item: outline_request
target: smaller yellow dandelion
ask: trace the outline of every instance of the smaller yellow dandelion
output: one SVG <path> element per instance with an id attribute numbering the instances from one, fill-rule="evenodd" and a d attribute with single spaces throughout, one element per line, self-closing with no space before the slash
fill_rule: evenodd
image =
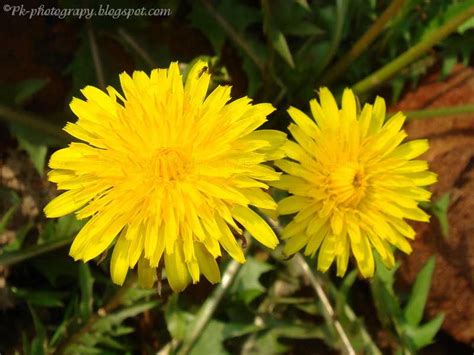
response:
<path id="1" fill-rule="evenodd" d="M 272 130 L 256 130 L 274 109 L 270 104 L 251 104 L 251 99 L 244 97 L 230 102 L 230 86 L 218 86 L 207 96 L 210 79 L 206 63 L 199 61 L 190 70 L 184 86 L 177 63 L 172 63 L 169 68 L 153 70 L 150 76 L 137 70 L 131 77 L 125 73 L 119 75 L 124 96 L 109 86 L 106 93 L 94 87 L 86 87 L 82 92 L 87 100 L 73 99 L 70 106 L 79 119 L 76 123 L 67 123 L 65 130 L 84 143 L 75 142 L 53 154 L 50 160 L 49 180 L 56 183 L 59 190 L 68 190 L 47 204 L 45 214 L 52 219 L 76 211 L 78 219 L 90 218 L 72 243 L 70 254 L 77 260 L 89 261 L 113 246 L 110 267 L 112 280 L 117 284 L 123 283 L 129 269 L 138 265 L 138 276 L 142 286 L 151 287 L 156 279 L 156 271 L 163 264 L 171 289 L 181 291 L 191 282 L 196 283 L 202 274 L 213 284 L 221 279 L 216 259 L 221 255 L 221 246 L 233 258 L 240 262 L 245 262 L 244 254 L 233 233 L 241 234 L 242 230 L 236 221 L 264 245 L 274 249 L 278 241 L 273 231 L 250 206 L 263 209 L 276 210 L 276 204 L 267 192 L 267 181 L 278 180 L 280 175 L 264 162 L 284 157 L 279 147 L 287 140 L 284 133 Z"/>
<path id="2" fill-rule="evenodd" d="M 417 206 L 420 201 L 428 201 L 431 193 L 423 187 L 436 182 L 436 174 L 429 172 L 427 161 L 413 160 L 428 149 L 428 140 L 418 140 L 402 143 L 407 136 L 402 127 L 406 117 L 398 112 L 385 123 L 386 109 L 384 100 L 377 96 L 374 105 L 366 104 L 359 114 L 354 93 L 347 88 L 343 93 L 342 108 L 339 109 L 333 96 L 327 88 L 320 88 L 320 103 L 315 98 L 309 102 L 314 120 L 296 108 L 290 107 L 288 112 L 294 122 L 288 127 L 296 142 L 289 141 L 284 148 L 288 158 L 276 161 L 276 165 L 287 174 L 272 185 L 289 192 L 291 196 L 282 199 L 278 205 L 278 213 L 283 214 L 297 214 L 282 232 L 282 239 L 288 239 L 283 252 L 290 256 L 305 247 L 305 255 L 314 256 L 318 250 L 317 268 L 324 273 L 336 259 L 338 276 L 343 276 L 346 271 L 350 254 L 354 256 L 361 274 L 368 278 L 374 274 L 373 248 L 378 253 L 386 266 L 393 267 L 395 258 L 390 244 L 408 254 L 412 249 L 407 239 L 414 239 L 415 231 L 404 219 L 428 222 L 429 216 Z"/>

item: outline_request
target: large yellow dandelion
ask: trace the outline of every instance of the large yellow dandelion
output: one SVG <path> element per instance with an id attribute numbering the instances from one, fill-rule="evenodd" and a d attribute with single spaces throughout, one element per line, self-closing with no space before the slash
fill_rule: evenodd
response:
<path id="1" fill-rule="evenodd" d="M 277 161 L 276 165 L 286 173 L 274 186 L 288 191 L 291 195 L 278 202 L 279 214 L 297 214 L 282 232 L 283 239 L 287 239 L 284 251 L 288 256 L 305 247 L 305 254 L 313 256 L 319 249 L 317 267 L 321 271 L 326 271 L 336 258 L 338 276 L 343 276 L 346 271 L 350 254 L 354 256 L 361 274 L 366 278 L 374 274 L 373 248 L 379 254 L 385 265 L 393 268 L 394 258 L 391 245 L 409 254 L 412 249 L 407 239 L 413 239 L 416 233 L 405 220 L 428 221 L 430 217 L 418 207 L 418 202 L 430 200 L 430 192 L 423 187 L 436 182 L 436 175 L 428 170 L 427 161 L 413 160 L 428 149 L 428 143 L 425 139 L 402 143 L 407 136 L 402 127 L 406 117 L 399 112 L 385 122 L 386 109 L 384 99 L 377 97 L 373 106 L 368 104 L 358 113 L 356 100 L 351 90 L 347 89 L 343 92 L 342 109 L 338 108 L 335 99 L 327 88 L 321 88 L 320 93 L 320 102 L 314 99 L 309 103 L 314 120 L 292 106 L 288 111 L 294 122 L 288 128 L 296 142 L 288 142 L 285 148 L 288 158 Z"/>
<path id="2" fill-rule="evenodd" d="M 139 282 L 145 287 L 152 287 L 156 279 L 156 269 L 164 265 L 170 287 L 176 291 L 181 291 L 191 282 L 196 283 L 202 273 L 212 284 L 221 280 L 216 258 L 221 255 L 221 247 L 240 263 L 246 261 L 234 234 L 243 233 L 236 221 L 265 246 L 274 248 L 278 241 L 273 231 L 250 206 L 276 210 L 276 204 L 264 190 L 269 186 L 264 182 L 278 180 L 280 175 L 264 163 L 269 160 L 283 158 L 283 152 L 277 148 L 287 139 L 283 133 L 271 130 L 256 130 L 274 109 L 270 104 L 251 104 L 251 100 L 246 97 L 230 102 L 230 86 L 219 86 L 207 96 L 210 80 L 206 64 L 200 61 L 191 68 L 184 86 L 177 63 L 172 63 L 168 69 L 153 70 L 150 76 L 137 70 L 132 77 L 124 73 L 119 76 L 124 96 L 109 86 L 107 93 L 90 86 L 81 90 L 87 101 L 74 98 L 69 106 L 79 119 L 76 123 L 68 123 L 64 130 L 85 143 L 75 142 L 53 154 L 50 160 L 49 180 L 56 183 L 59 190 L 67 190 L 44 207 L 47 217 L 59 217 L 75 211 L 79 219 L 90 218 L 75 238 L 69 253 L 77 260 L 88 261 L 100 255 L 115 242 L 110 267 L 112 281 L 122 285 L 129 269 L 138 265 Z"/>

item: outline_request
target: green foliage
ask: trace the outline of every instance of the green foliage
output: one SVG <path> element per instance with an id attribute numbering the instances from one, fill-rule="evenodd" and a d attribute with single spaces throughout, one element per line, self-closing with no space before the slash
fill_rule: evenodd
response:
<path id="1" fill-rule="evenodd" d="M 449 229 L 448 214 L 447 216 L 450 200 L 450 194 L 446 193 L 440 198 L 431 205 L 431 210 L 434 216 L 436 216 L 440 224 L 443 236 L 447 238 L 449 234 Z"/>
<path id="2" fill-rule="evenodd" d="M 399 342 L 402 352 L 408 351 L 409 353 L 413 353 L 422 348 L 432 343 L 443 322 L 444 317 L 441 313 L 427 323 L 421 324 L 428 294 L 435 265 L 435 260 L 434 256 L 429 259 L 418 274 L 412 289 L 411 294 L 403 308 L 400 306 L 400 302 L 393 288 L 395 269 L 389 270 L 385 267 L 377 255 L 376 262 L 376 274 L 370 285 L 372 294 L 377 311 L 378 317 L 385 328 L 392 329 Z"/>
<path id="3" fill-rule="evenodd" d="M 233 297 L 237 300 L 248 304 L 265 292 L 265 288 L 261 284 L 259 280 L 262 274 L 273 269 L 271 265 L 259 261 L 251 257 L 248 257 L 246 263 L 241 268 L 234 282 L 229 291 L 229 295 Z"/>
<path id="4" fill-rule="evenodd" d="M 44 23 L 48 31 L 74 31 L 71 48 L 62 48 L 66 63 L 51 76 L 44 76 L 57 68 L 49 68 L 16 83 L 1 83 L 0 104 L 34 123 L 43 114 L 51 127 L 29 125 L 0 106 L 0 116 L 7 121 L 13 145 L 7 142 L 5 149 L 19 149 L 25 151 L 42 180 L 50 147 L 64 144 L 50 133 L 72 116 L 67 106 L 72 96 L 81 97 L 80 89 L 87 85 L 97 85 L 97 64 L 91 55 L 90 30 L 95 34 L 99 49 L 99 61 L 107 84 L 119 85 L 118 71 L 168 65 L 171 60 L 178 60 L 185 68 L 198 59 L 207 60 L 213 77 L 212 88 L 220 84 L 233 84 L 232 97 L 248 95 L 257 102 L 271 102 L 280 109 L 270 117 L 269 127 L 283 129 L 289 124 L 285 110 L 289 105 L 304 108 L 330 73 L 387 7 L 391 1 L 341 0 L 264 0 L 257 2 L 231 0 L 190 2 L 169 0 L 152 7 L 172 8 L 172 16 L 160 18 L 138 17 L 113 19 L 107 16 L 97 16 L 87 21 L 69 18 L 57 23 L 51 18 Z M 0 237 L 14 230 L 14 236 L 0 246 L 0 279 L 7 284 L 0 289 L 0 325 L 14 323 L 8 334 L 0 334 L 0 353 L 49 354 L 113 354 L 154 353 L 167 348 L 171 353 L 182 351 L 203 316 L 202 309 L 215 294 L 215 289 L 204 281 L 178 295 L 171 295 L 165 284 L 162 299 L 154 291 L 137 288 L 131 274 L 124 288 L 113 285 L 109 277 L 110 256 L 104 257 L 99 264 L 75 262 L 67 254 L 67 246 L 84 224 L 72 215 L 49 221 L 42 215 L 28 219 L 20 213 L 22 191 L 13 192 L 1 186 Z M 443 322 L 443 314 L 423 323 L 424 313 L 436 260 L 431 257 L 419 273 L 409 295 L 405 295 L 394 288 L 397 269 L 387 270 L 378 259 L 376 277 L 370 281 L 371 300 L 367 297 L 365 284 L 354 269 L 341 280 L 331 274 L 318 278 L 334 310 L 334 316 L 327 318 L 327 305 L 315 296 L 315 291 L 292 261 L 283 261 L 277 252 L 270 254 L 253 246 L 224 296 L 219 301 L 189 352 L 193 354 L 272 354 L 297 353 L 304 341 L 316 353 L 341 352 L 343 347 L 336 323 L 343 329 L 356 353 L 380 354 L 373 328 L 365 325 L 375 322 L 370 311 L 375 308 L 381 329 L 390 332 L 398 350 L 413 353 L 432 343 Z M 376 37 L 329 85 L 336 94 L 360 81 L 399 57 L 474 5 L 474 0 L 431 1 L 407 0 L 398 12 L 384 24 Z M 419 59 L 397 69 L 397 75 L 382 82 L 383 93 L 395 102 L 429 70 L 440 64 L 440 81 L 451 73 L 457 63 L 469 64 L 472 56 L 474 19 L 470 18 Z M 447 213 L 451 196 L 447 194 L 425 206 L 438 219 L 444 236 L 450 234 Z M 61 92 L 64 101 L 58 112 L 46 112 L 35 105 L 49 88 Z M 37 43 L 33 48 L 43 48 L 34 57 L 39 68 L 49 59 L 48 45 Z M 136 8 L 135 0 L 119 0 L 112 8 Z M 60 0 L 58 7 L 77 8 L 72 0 Z M 95 0 L 87 5 L 98 9 L 103 2 Z M 222 271 L 228 260 L 224 254 L 220 263 Z M 59 116 L 62 121 L 52 124 L 53 116 Z M 124 40 L 123 29 L 133 41 Z M 362 297 L 367 307 L 356 304 Z M 48 32 L 46 38 L 60 38 Z M 61 77 L 62 85 L 58 85 L 56 76 Z M 41 209 L 44 204 L 43 198 L 37 205 Z"/>

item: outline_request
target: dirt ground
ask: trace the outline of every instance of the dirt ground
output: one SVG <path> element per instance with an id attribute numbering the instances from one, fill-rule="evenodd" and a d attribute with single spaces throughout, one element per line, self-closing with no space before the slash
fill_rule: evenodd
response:
<path id="1" fill-rule="evenodd" d="M 446 315 L 442 329 L 459 341 L 469 344 L 474 343 L 474 185 L 474 114 L 453 116 L 413 121 L 407 125 L 406 129 L 411 139 L 420 138 L 428 138 L 430 142 L 430 149 L 426 154 L 432 170 L 438 174 L 439 182 L 432 187 L 434 201 L 447 193 L 451 193 L 448 213 L 449 235 L 445 238 L 441 232 L 440 226 L 436 218 L 432 218 L 429 225 L 420 223 L 415 225 L 417 232 L 417 237 L 413 245 L 414 250 L 411 255 L 402 257 L 402 266 L 399 274 L 401 287 L 412 284 L 419 270 L 431 255 L 437 255 L 435 269 L 427 306 L 427 317 L 432 318 L 441 311 Z M 410 92 L 391 110 L 412 110 L 470 104 L 474 103 L 474 70 L 458 65 L 447 79 L 441 82 L 438 73 L 433 73 L 425 78 L 416 91 Z"/>

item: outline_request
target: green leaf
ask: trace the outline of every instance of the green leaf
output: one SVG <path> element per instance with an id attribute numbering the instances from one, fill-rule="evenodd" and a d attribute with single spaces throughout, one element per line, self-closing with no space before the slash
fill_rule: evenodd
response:
<path id="1" fill-rule="evenodd" d="M 416 349 L 420 349 L 432 343 L 435 336 L 443 324 L 444 318 L 444 314 L 438 314 L 437 316 L 428 322 L 419 327 L 413 327 L 409 326 L 406 328 L 406 332 L 413 342 Z"/>
<path id="2" fill-rule="evenodd" d="M 310 12 L 311 12 L 311 9 L 307 1 L 308 0 L 293 0 L 307 11 Z"/>
<path id="3" fill-rule="evenodd" d="M 59 342 L 67 333 L 68 327 L 70 323 L 73 319 L 75 313 L 77 309 L 78 299 L 77 295 L 73 295 L 66 308 L 64 314 L 62 322 L 57 327 L 50 339 L 50 347 L 56 347 Z"/>
<path id="4" fill-rule="evenodd" d="M 37 315 L 33 307 L 29 303 L 28 305 L 29 309 L 32 316 L 35 328 L 36 335 L 31 342 L 31 346 L 30 353 L 32 355 L 44 355 L 46 352 L 46 332 L 45 328 L 43 324 Z"/>
<path id="5" fill-rule="evenodd" d="M 398 299 L 393 290 L 394 276 L 397 266 L 391 270 L 387 269 L 381 260 L 378 254 L 374 252 L 374 257 L 376 264 L 376 271 L 374 277 L 370 282 L 370 286 L 373 299 L 377 312 L 378 317 L 384 326 L 389 327 L 393 322 L 397 327 L 402 321 L 402 311 L 400 307 Z"/>
<path id="6" fill-rule="evenodd" d="M 215 320 L 211 320 L 194 345 L 190 353 L 191 355 L 210 354 L 230 354 L 223 345 L 224 341 L 231 338 L 243 336 L 260 330 L 262 328 L 253 324 L 231 323 L 226 323 Z"/>
<path id="7" fill-rule="evenodd" d="M 449 229 L 448 214 L 447 216 L 450 200 L 450 193 L 446 193 L 440 198 L 431 205 L 431 210 L 438 220 L 440 224 L 441 230 L 444 237 L 448 237 L 449 233 Z"/>
<path id="8" fill-rule="evenodd" d="M 274 268 L 269 264 L 259 261 L 252 257 L 248 257 L 247 261 L 240 269 L 229 291 L 229 293 L 233 295 L 240 300 L 247 304 L 265 292 L 265 288 L 261 284 L 259 280 L 262 274 Z"/>
<path id="9" fill-rule="evenodd" d="M 81 293 L 81 298 L 79 306 L 80 312 L 81 317 L 84 322 L 88 320 L 92 312 L 93 300 L 93 285 L 94 281 L 87 263 L 79 263 L 79 281 Z"/>
<path id="10" fill-rule="evenodd" d="M 441 78 L 444 79 L 451 73 L 453 69 L 457 62 L 457 54 L 455 53 L 446 53 L 443 57 L 443 61 L 441 71 Z"/>
<path id="11" fill-rule="evenodd" d="M 279 341 L 281 338 L 294 339 L 319 339 L 328 340 L 328 334 L 323 327 L 318 327 L 313 324 L 306 324 L 302 323 L 296 324 L 288 322 L 270 321 L 267 325 L 267 329 L 259 332 L 255 343 L 255 347 L 252 351 L 252 353 L 261 354 L 282 354 L 288 352 L 288 347 Z"/>
<path id="12" fill-rule="evenodd" d="M 0 220 L 0 234 L 4 232 L 5 231 L 8 224 L 12 218 L 20 203 L 18 202 L 17 202 L 7 210 Z"/>
<path id="13" fill-rule="evenodd" d="M 413 326 L 417 325 L 421 322 L 426 302 L 429 292 L 431 281 L 435 266 L 435 258 L 433 255 L 425 264 L 421 270 L 418 274 L 412 289 L 410 297 L 406 306 L 404 310 L 404 317 L 409 324 Z"/>
<path id="14" fill-rule="evenodd" d="M 205 329 L 197 340 L 192 349 L 190 353 L 191 355 L 212 354 L 219 355 L 230 354 L 223 346 L 224 339 L 223 332 L 225 327 L 224 323 L 212 320 L 208 324 Z"/>
<path id="15" fill-rule="evenodd" d="M 32 96 L 43 88 L 49 81 L 45 79 L 31 78 L 33 79 L 28 79 L 20 82 L 15 85 L 15 89 L 16 93 L 14 100 L 15 104 L 20 105 L 26 101 Z"/>
<path id="16" fill-rule="evenodd" d="M 63 307 L 64 305 L 61 299 L 65 297 L 68 294 L 63 292 L 47 291 L 36 291 L 32 290 L 20 289 L 15 287 L 11 287 L 12 293 L 17 297 L 23 299 L 32 305 L 48 307 Z"/>
<path id="17" fill-rule="evenodd" d="M 256 8 L 248 6 L 238 1 L 230 0 L 226 1 L 221 1 L 216 3 L 216 10 L 224 21 L 228 23 L 229 26 L 233 28 L 236 33 L 243 35 L 246 29 L 251 25 L 260 21 L 262 16 L 260 11 Z M 190 14 L 190 18 L 191 24 L 202 32 L 210 41 L 217 55 L 219 55 L 225 41 L 228 36 L 216 20 L 206 9 L 202 4 L 195 2 Z"/>
<path id="18" fill-rule="evenodd" d="M 72 79 L 72 85 L 71 92 L 75 95 L 79 94 L 79 90 L 83 88 L 87 85 L 92 85 L 96 82 L 96 78 L 94 66 L 90 48 L 85 30 L 80 35 L 80 44 L 76 52 L 72 61 L 66 70 L 66 73 L 71 75 Z"/>
<path id="19" fill-rule="evenodd" d="M 177 294 L 173 294 L 170 298 L 165 311 L 165 317 L 168 330 L 174 339 L 179 340 L 183 340 L 186 335 L 190 325 L 193 323 L 195 316 L 189 313 L 184 311 L 179 307 Z"/>
<path id="20" fill-rule="evenodd" d="M 344 306 L 347 304 L 347 300 L 348 294 L 357 277 L 357 270 L 352 270 L 350 273 L 345 276 L 336 296 L 336 309 L 339 314 L 343 314 L 344 312 Z"/>
<path id="21" fill-rule="evenodd" d="M 104 324 L 107 330 L 109 325 L 118 325 L 122 324 L 124 320 L 134 317 L 140 314 L 157 306 L 160 303 L 157 301 L 147 301 L 143 302 L 140 302 L 129 307 L 123 308 L 102 318 L 98 321 L 94 327 L 94 329 L 99 330 L 104 330 Z"/>
<path id="22" fill-rule="evenodd" d="M 295 67 L 294 61 L 292 55 L 285 37 L 281 31 L 280 30 L 270 29 L 269 34 L 271 41 L 272 44 L 275 49 L 290 67 L 293 68 Z"/>
<path id="23" fill-rule="evenodd" d="M 6 266 L 21 262 L 28 259 L 51 251 L 65 246 L 71 242 L 71 239 L 67 239 L 55 240 L 50 242 L 39 245 L 35 245 L 30 247 L 8 253 L 0 254 L 0 265 Z"/>
<path id="24" fill-rule="evenodd" d="M 325 31 L 312 23 L 303 21 L 304 22 L 299 22 L 294 24 L 294 25 L 287 29 L 282 30 L 285 34 L 303 37 L 310 36 L 315 36 L 315 37 L 324 35 Z"/>
<path id="25" fill-rule="evenodd" d="M 40 176 L 43 176 L 46 158 L 47 150 L 47 146 L 43 144 L 34 144 L 29 141 L 23 137 L 17 136 L 18 141 L 21 148 L 27 152 L 34 166 L 38 172 Z"/>
<path id="26" fill-rule="evenodd" d="M 14 241 L 9 244 L 3 247 L 3 251 L 6 252 L 13 252 L 21 250 L 24 241 L 28 233 L 34 225 L 33 221 L 28 221 L 27 223 L 23 225 L 16 231 Z M 0 234 L 1 232 L 1 227 L 0 229 Z"/>

